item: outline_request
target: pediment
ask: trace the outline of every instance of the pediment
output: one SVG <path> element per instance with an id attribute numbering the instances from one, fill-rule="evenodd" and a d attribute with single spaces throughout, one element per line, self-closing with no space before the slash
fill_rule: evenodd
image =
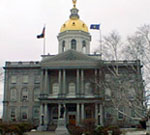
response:
<path id="1" fill-rule="evenodd" d="M 44 62 L 45 64 L 45 62 L 60 61 L 96 61 L 99 59 L 92 58 L 89 56 L 85 54 L 78 52 L 74 50 L 69 50 L 65 52 L 57 55 L 52 58 L 47 58 L 42 61 L 42 64 Z"/>
<path id="2" fill-rule="evenodd" d="M 75 65 L 73 66 L 81 65 L 81 66 L 86 64 L 88 65 L 92 64 L 97 65 L 97 62 L 98 64 L 100 60 L 95 58 L 91 58 L 91 57 L 85 54 L 78 52 L 74 50 L 69 50 L 65 52 L 57 55 L 53 57 L 48 58 L 48 57 L 41 61 L 41 66 L 45 66 L 43 67 L 48 66 L 46 67 L 51 66 L 53 67 L 54 65 L 56 66 L 60 66 L 64 65 L 64 66 L 66 65 L 67 67 L 68 65 L 71 66 Z"/>

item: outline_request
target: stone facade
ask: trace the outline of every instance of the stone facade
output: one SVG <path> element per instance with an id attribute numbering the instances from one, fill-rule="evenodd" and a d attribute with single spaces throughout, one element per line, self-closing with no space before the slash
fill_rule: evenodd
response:
<path id="1" fill-rule="evenodd" d="M 99 59 L 92 58 L 92 56 L 88 56 L 80 53 L 73 50 L 69 50 L 65 52 L 54 56 L 45 56 L 41 62 L 6 62 L 5 68 L 5 78 L 4 101 L 4 105 L 3 120 L 8 122 L 12 121 L 29 121 L 35 124 L 44 124 L 46 128 L 52 125 L 56 125 L 58 119 L 60 115 L 59 112 L 61 104 L 64 104 L 66 109 L 65 117 L 68 125 L 69 124 L 81 125 L 82 120 L 90 118 L 95 119 L 97 124 L 107 124 L 112 119 L 109 115 L 113 116 L 113 124 L 117 124 L 119 122 L 123 125 L 134 125 L 134 120 L 133 122 L 128 118 L 118 118 L 117 112 L 114 111 L 110 101 L 106 97 L 106 89 L 98 87 L 93 82 L 102 81 L 101 79 L 107 79 L 104 77 L 111 73 L 107 71 L 107 66 L 110 65 L 111 66 L 114 62 L 108 61 L 103 61 Z M 134 75 L 141 75 L 140 69 L 140 65 L 139 61 L 130 61 L 126 62 L 115 62 L 119 67 L 126 67 L 126 65 L 131 66 L 136 65 L 137 71 Z M 126 108 L 125 109 L 129 115 L 132 109 Z"/>

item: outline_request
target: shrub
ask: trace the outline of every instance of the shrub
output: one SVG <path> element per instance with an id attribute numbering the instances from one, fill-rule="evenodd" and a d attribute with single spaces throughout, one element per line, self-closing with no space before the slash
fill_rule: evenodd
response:
<path id="1" fill-rule="evenodd" d="M 86 119 L 82 122 L 83 128 L 86 130 L 84 131 L 86 135 L 93 135 L 94 134 L 95 126 L 95 119 Z"/>
<path id="2" fill-rule="evenodd" d="M 71 125 L 73 126 L 68 126 L 69 131 L 71 135 L 83 135 L 81 134 L 85 132 L 85 131 L 83 127 L 75 126 Z"/>
<path id="3" fill-rule="evenodd" d="M 21 123 L 17 125 L 20 130 L 18 130 L 19 132 L 18 131 L 19 135 L 22 135 L 26 132 L 30 131 L 33 127 L 30 123 Z"/>
<path id="4" fill-rule="evenodd" d="M 31 130 L 32 129 L 32 125 L 28 123 L 21 123 L 15 124 L 1 123 L 0 126 L 0 132 L 2 135 L 9 134 L 23 135 L 24 133 Z"/>
<path id="5" fill-rule="evenodd" d="M 93 119 L 87 119 L 82 122 L 82 127 L 76 126 L 68 126 L 69 131 L 71 135 L 82 135 L 83 132 L 85 135 L 108 135 L 108 131 L 112 131 L 112 135 L 121 135 L 121 131 L 120 131 L 119 127 L 115 126 L 109 126 L 103 127 L 101 126 L 95 127 L 95 120 Z"/>
<path id="6" fill-rule="evenodd" d="M 139 122 L 142 128 L 145 129 L 146 129 L 146 120 L 142 120 Z"/>
<path id="7" fill-rule="evenodd" d="M 111 126 L 103 127 L 100 126 L 96 128 L 94 134 L 95 135 L 108 135 L 108 131 L 112 131 L 113 134 L 111 135 L 121 135 L 121 131 L 120 131 L 119 127 L 115 126 Z"/>

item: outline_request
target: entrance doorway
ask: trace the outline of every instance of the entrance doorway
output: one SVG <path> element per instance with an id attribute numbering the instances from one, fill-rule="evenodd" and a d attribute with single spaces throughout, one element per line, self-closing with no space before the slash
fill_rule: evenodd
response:
<path id="1" fill-rule="evenodd" d="M 76 125 L 76 115 L 69 115 L 69 125 Z"/>

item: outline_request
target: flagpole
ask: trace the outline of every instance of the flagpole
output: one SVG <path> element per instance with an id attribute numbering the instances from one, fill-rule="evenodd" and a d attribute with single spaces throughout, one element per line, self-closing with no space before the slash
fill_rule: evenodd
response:
<path id="1" fill-rule="evenodd" d="M 43 45 L 43 55 L 47 54 L 46 53 L 46 33 L 45 35 L 46 31 L 46 24 L 44 24 L 44 28 L 45 28 L 44 32 Z"/>
<path id="2" fill-rule="evenodd" d="M 102 48 L 102 36 L 101 27 L 99 29 L 100 43 L 100 48 L 101 58 L 102 60 L 102 51 L 103 53 Z M 99 25 L 101 26 L 101 24 Z"/>
<path id="3" fill-rule="evenodd" d="M 45 55 L 46 45 L 45 47 L 46 39 L 44 35 L 43 44 L 43 55 Z"/>

